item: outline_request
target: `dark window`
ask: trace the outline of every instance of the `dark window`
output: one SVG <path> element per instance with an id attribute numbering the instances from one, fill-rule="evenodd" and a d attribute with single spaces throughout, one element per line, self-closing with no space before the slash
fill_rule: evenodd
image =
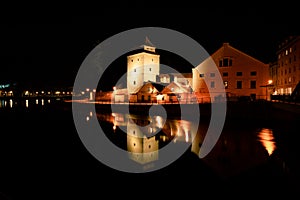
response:
<path id="1" fill-rule="evenodd" d="M 242 81 L 237 81 L 236 89 L 237 88 L 238 89 L 242 89 Z"/>
<path id="2" fill-rule="evenodd" d="M 136 85 L 136 81 L 133 81 L 133 84 Z"/>
<path id="3" fill-rule="evenodd" d="M 219 61 L 219 67 L 225 67 L 232 66 L 232 62 L 233 63 L 231 58 L 224 58 L 220 60 Z"/>
<path id="4" fill-rule="evenodd" d="M 134 69 L 134 72 L 136 72 L 136 69 Z"/>
<path id="5" fill-rule="evenodd" d="M 232 66 L 232 59 L 229 59 L 229 66 Z"/>
<path id="6" fill-rule="evenodd" d="M 213 80 L 210 85 L 212 87 L 210 88 L 215 88 L 215 82 Z"/>
<path id="7" fill-rule="evenodd" d="M 223 77 L 227 77 L 228 76 L 228 72 L 223 72 Z"/>
<path id="8" fill-rule="evenodd" d="M 210 73 L 210 77 L 215 77 L 215 73 Z"/>
<path id="9" fill-rule="evenodd" d="M 250 82 L 250 88 L 252 89 L 256 89 L 256 82 L 257 81 L 253 80 L 251 81 Z"/>
<path id="10" fill-rule="evenodd" d="M 223 61 L 223 65 L 224 67 L 229 66 L 229 59 L 228 58 L 224 58 Z"/>
<path id="11" fill-rule="evenodd" d="M 253 71 L 251 72 L 250 73 L 251 76 L 256 76 L 257 74 L 257 72 L 255 71 Z"/>
<path id="12" fill-rule="evenodd" d="M 236 76 L 242 76 L 242 72 L 236 72 Z"/>
<path id="13" fill-rule="evenodd" d="M 149 71 L 151 71 L 151 68 L 149 68 Z"/>
<path id="14" fill-rule="evenodd" d="M 204 77 L 204 74 L 201 74 L 198 76 L 203 77 Z"/>

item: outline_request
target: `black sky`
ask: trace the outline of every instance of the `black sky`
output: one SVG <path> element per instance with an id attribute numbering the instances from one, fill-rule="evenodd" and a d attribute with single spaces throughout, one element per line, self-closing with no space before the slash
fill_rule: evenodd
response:
<path id="1" fill-rule="evenodd" d="M 1 51 L 0 60 L 1 65 L 0 82 L 8 80 L 41 85 L 62 84 L 72 85 L 78 69 L 85 58 L 91 50 L 104 40 L 116 34 L 129 29 L 148 26 L 169 28 L 183 33 L 194 39 L 206 49 L 208 53 L 212 53 L 222 46 L 222 42 L 228 42 L 234 47 L 266 63 L 276 60 L 276 52 L 279 42 L 291 35 L 299 34 L 297 10 L 291 6 L 289 12 L 285 9 L 280 10 L 267 8 L 245 6 L 240 8 L 202 7 L 164 7 L 158 8 L 148 7 L 144 9 L 136 5 L 121 8 L 100 8 L 96 14 L 84 15 L 75 14 L 66 16 L 50 15 L 34 15 L 29 17 L 22 15 L 12 18 L 4 19 L 1 24 L 1 30 L 0 47 Z M 126 60 L 123 65 L 126 67 Z"/>

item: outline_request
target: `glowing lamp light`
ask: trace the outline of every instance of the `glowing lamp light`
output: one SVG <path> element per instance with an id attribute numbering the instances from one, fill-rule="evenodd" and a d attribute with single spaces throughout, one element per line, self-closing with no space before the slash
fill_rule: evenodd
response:
<path id="1" fill-rule="evenodd" d="M 272 84 L 274 82 L 272 80 L 268 80 L 268 84 Z"/>

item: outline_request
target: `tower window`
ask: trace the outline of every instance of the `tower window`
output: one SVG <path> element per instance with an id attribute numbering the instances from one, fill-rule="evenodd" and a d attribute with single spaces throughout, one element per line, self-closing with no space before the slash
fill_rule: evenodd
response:
<path id="1" fill-rule="evenodd" d="M 133 81 L 133 85 L 136 85 L 136 81 Z"/>
<path id="2" fill-rule="evenodd" d="M 149 71 L 151 71 L 151 68 L 149 68 Z"/>

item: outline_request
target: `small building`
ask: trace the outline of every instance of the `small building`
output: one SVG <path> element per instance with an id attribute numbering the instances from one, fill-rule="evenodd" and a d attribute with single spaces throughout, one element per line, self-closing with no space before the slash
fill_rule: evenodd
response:
<path id="1" fill-rule="evenodd" d="M 193 97 L 192 88 L 188 85 L 182 85 L 177 82 L 172 82 L 168 85 L 162 90 L 160 96 L 161 94 L 162 98 L 160 97 L 157 99 L 162 102 L 168 103 L 191 102 L 191 100 Z"/>
<path id="2" fill-rule="evenodd" d="M 147 103 L 157 103 L 157 97 L 161 92 L 166 85 L 167 84 L 161 83 L 157 83 L 149 81 L 148 81 L 131 93 L 129 95 L 129 102 L 132 103 L 138 102 Z"/>

